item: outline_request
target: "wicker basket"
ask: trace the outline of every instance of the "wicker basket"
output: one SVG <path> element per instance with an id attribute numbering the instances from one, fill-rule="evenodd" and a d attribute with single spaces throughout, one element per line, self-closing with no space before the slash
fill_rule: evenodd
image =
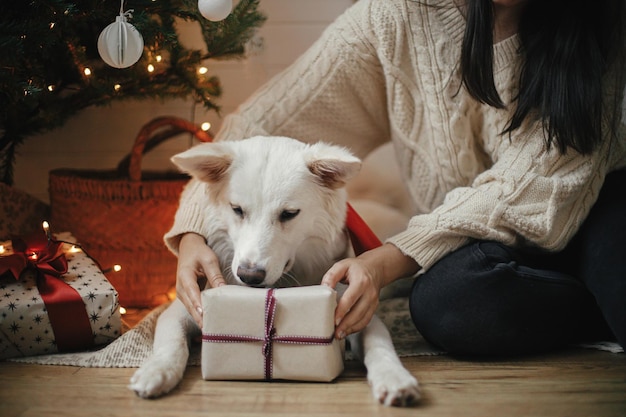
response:
<path id="1" fill-rule="evenodd" d="M 152 307 L 167 301 L 175 287 L 176 275 L 176 258 L 168 251 L 163 242 L 163 236 L 172 225 L 181 192 L 188 179 L 184 174 L 171 172 L 141 172 L 141 161 L 143 153 L 169 138 L 185 132 L 190 132 L 201 141 L 212 141 L 210 135 L 195 125 L 185 120 L 173 117 L 160 117 L 151 121 L 140 130 L 129 156 L 120 162 L 117 170 L 97 170 L 58 169 L 50 171 L 49 182 L 52 227 L 58 231 L 71 231 L 87 252 L 105 268 L 119 263 L 123 268 L 118 272 L 106 272 L 107 277 L 119 293 L 120 305 L 134 307 Z"/>

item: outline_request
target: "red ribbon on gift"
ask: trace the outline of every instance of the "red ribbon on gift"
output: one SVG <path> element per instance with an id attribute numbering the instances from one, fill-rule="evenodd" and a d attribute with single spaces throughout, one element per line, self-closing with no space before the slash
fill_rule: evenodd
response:
<path id="1" fill-rule="evenodd" d="M 37 287 L 47 310 L 49 319 L 54 333 L 58 351 L 63 352 L 87 348 L 93 346 L 94 340 L 90 322 L 81 296 L 76 290 L 59 278 L 67 272 L 68 266 L 62 247 L 63 243 L 50 239 L 41 239 L 36 236 L 27 240 L 17 239 L 12 240 L 13 250 L 13 255 L 0 257 L 0 276 L 9 271 L 17 281 L 25 269 L 34 269 L 37 274 Z"/>
<path id="2" fill-rule="evenodd" d="M 347 207 L 346 227 L 348 231 L 355 254 L 359 255 L 364 252 L 373 249 L 382 245 L 382 243 L 379 239 L 351 205 L 348 202 Z"/>
<path id="3" fill-rule="evenodd" d="M 264 336 L 262 337 L 243 335 L 215 334 L 202 334 L 202 340 L 206 342 L 225 343 L 262 342 L 262 353 L 264 357 L 264 374 L 265 380 L 272 380 L 273 362 L 273 343 L 279 343 L 309 345 L 328 345 L 332 343 L 334 339 L 333 334 L 329 337 L 302 336 L 296 335 L 286 335 L 280 336 L 276 334 L 276 330 L 274 326 L 277 304 L 274 294 L 275 290 L 274 287 L 266 290 Z"/>

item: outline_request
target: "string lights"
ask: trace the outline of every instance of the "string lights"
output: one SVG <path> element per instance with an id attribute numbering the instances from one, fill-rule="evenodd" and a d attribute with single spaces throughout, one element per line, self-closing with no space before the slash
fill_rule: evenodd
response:
<path id="1" fill-rule="evenodd" d="M 63 243 L 65 252 L 69 254 L 74 254 L 82 252 L 89 256 L 83 249 L 80 244 L 73 242 L 60 239 L 62 235 L 53 235 L 48 221 L 43 221 L 41 225 L 44 232 L 48 240 L 51 241 Z M 0 257 L 13 255 L 13 251 L 11 242 L 0 244 Z M 158 296 L 162 297 L 162 302 L 171 301 L 176 298 L 176 290 L 174 285 L 165 293 Z M 107 274 L 120 272 L 122 268 L 121 264 L 116 264 L 110 267 L 102 269 L 102 273 Z M 34 262 L 38 260 L 40 254 L 33 252 L 27 255 L 29 259 Z M 127 308 L 120 306 L 119 311 L 121 315 L 129 314 Z"/>
<path id="2" fill-rule="evenodd" d="M 89 256 L 83 249 L 80 245 L 75 243 L 60 240 L 58 241 L 70 246 L 67 252 L 74 253 L 85 252 L 86 255 Z M 48 221 L 42 221 L 42 228 L 49 242 L 53 239 L 50 225 Z M 118 272 L 122 270 L 122 265 L 116 264 L 108 268 L 102 269 L 102 273 L 106 274 L 113 272 Z M 6 250 L 5 245 L 0 245 L 0 255 L 5 254 Z M 29 256 L 33 261 L 37 260 L 38 255 L 34 253 Z M 120 314 L 126 314 L 126 309 L 120 306 Z"/>
<path id="3" fill-rule="evenodd" d="M 135 64 L 123 70 L 107 65 L 98 54 L 97 49 L 99 34 L 119 17 L 118 0 L 112 6 L 110 2 L 45 2 L 46 8 L 36 1 L 15 2 L 18 6 L 5 8 L 4 24 L 0 23 L 0 33 L 7 34 L 3 38 L 7 51 L 14 51 L 3 56 L 3 75 L 0 80 L 0 91 L 8 91 L 6 100 L 0 100 L 0 114 L 11 114 L 13 130 L 0 131 L 0 141 L 7 144 L 0 153 L 0 181 L 13 183 L 13 168 L 18 149 L 26 137 L 47 132 L 65 123 L 83 109 L 95 105 L 104 105 L 124 99 L 183 99 L 202 103 L 207 111 L 220 110 L 214 99 L 222 93 L 218 77 L 197 74 L 198 68 L 211 59 L 232 59 L 238 56 L 245 56 L 250 39 L 266 19 L 258 10 L 260 0 L 203 0 L 202 3 L 226 4 L 224 13 L 231 12 L 231 16 L 215 24 L 206 21 L 195 6 L 184 0 L 134 2 L 135 11 L 131 20 L 123 8 L 124 18 L 133 24 L 145 42 Z M 178 30 L 181 20 L 201 31 L 202 45 L 190 47 L 183 44 L 183 39 Z M 18 112 L 14 111 L 21 108 L 37 110 Z M 151 72 L 146 71 L 148 64 L 155 69 Z M 124 64 L 128 64 L 127 55 L 124 55 Z M 117 49 L 113 48 L 111 53 L 117 54 Z"/>
<path id="4" fill-rule="evenodd" d="M 122 267 L 120 266 L 122 265 L 116 264 L 112 266 L 103 270 L 102 272 L 106 274 L 107 273 L 113 272 L 117 272 L 121 271 Z"/>
<path id="5" fill-rule="evenodd" d="M 50 226 L 48 222 L 47 221 L 43 221 L 42 224 L 42 228 L 49 242 L 52 238 L 50 230 Z"/>

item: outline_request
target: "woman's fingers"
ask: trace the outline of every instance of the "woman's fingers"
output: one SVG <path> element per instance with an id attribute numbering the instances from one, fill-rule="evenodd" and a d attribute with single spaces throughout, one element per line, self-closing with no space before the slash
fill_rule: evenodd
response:
<path id="1" fill-rule="evenodd" d="M 177 275 L 177 296 L 183 303 L 190 314 L 198 325 L 202 326 L 202 303 L 200 293 L 201 289 L 198 282 L 204 278 L 210 287 L 216 287 L 227 284 L 222 274 L 218 259 L 214 252 L 207 245 L 203 238 L 194 234 L 190 233 L 181 238 L 180 242 Z"/>
<path id="2" fill-rule="evenodd" d="M 341 261 L 334 264 L 326 273 L 322 279 L 321 284 L 326 285 L 334 289 L 335 289 L 338 283 L 345 282 L 345 277 L 349 266 L 348 262 Z M 346 299 L 344 294 L 339 301 L 335 313 L 335 324 L 338 325 L 350 309 L 356 300 L 352 300 L 350 295 Z"/>
<path id="3" fill-rule="evenodd" d="M 340 317 L 336 317 L 336 337 L 343 338 L 348 335 L 362 330 L 368 325 L 378 306 L 378 291 L 373 287 L 364 283 L 356 284 L 352 283 L 348 288 L 339 301 L 337 310 L 341 311 Z"/>
<path id="4" fill-rule="evenodd" d="M 209 284 L 211 288 L 215 288 L 223 285 L 227 285 L 227 284 L 221 272 L 220 272 L 207 279 Z"/>
<path id="5" fill-rule="evenodd" d="M 361 330 L 366 327 L 374 313 L 378 303 L 379 289 L 373 276 L 361 260 L 354 258 L 350 258 L 338 262 L 332 266 L 322 279 L 322 284 L 334 287 L 339 283 L 344 283 L 349 286 L 339 300 L 335 313 L 336 337 L 343 338 L 347 335 Z"/>
<path id="6" fill-rule="evenodd" d="M 196 323 L 202 323 L 202 313 L 200 293 L 200 289 L 198 285 L 198 278 L 196 269 L 182 266 L 179 266 L 178 270 L 176 287 L 177 297 L 184 305 L 193 318 Z"/>

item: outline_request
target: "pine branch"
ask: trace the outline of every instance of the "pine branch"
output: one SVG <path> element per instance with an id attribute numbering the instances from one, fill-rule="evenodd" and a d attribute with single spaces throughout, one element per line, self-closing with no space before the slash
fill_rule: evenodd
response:
<path id="1" fill-rule="evenodd" d="M 123 70 L 109 67 L 102 62 L 97 51 L 97 39 L 102 29 L 114 21 L 119 12 L 120 0 L 38 0 L 0 3 L 0 53 L 3 58 L 0 71 L 0 181 L 11 183 L 16 150 L 29 136 L 59 127 L 85 107 L 105 105 L 124 99 L 181 98 L 202 102 L 207 110 L 218 111 L 220 107 L 213 101 L 221 95 L 219 80 L 211 75 L 198 76 L 196 70 L 208 58 L 233 58 L 241 56 L 245 51 L 245 46 L 266 18 L 257 11 L 259 0 L 241 0 L 228 18 L 221 22 L 210 22 L 202 17 L 197 10 L 197 0 L 126 0 L 125 10 L 134 10 L 131 22 L 143 36 L 145 46 L 143 56 L 135 65 Z M 175 26 L 181 21 L 199 24 L 206 47 L 204 51 L 187 49 L 179 40 Z M 147 71 L 148 63 L 156 66 L 153 72 Z M 161 62 L 157 63 L 156 56 L 162 56 Z M 91 70 L 91 75 L 84 74 L 86 69 Z"/>
<path id="2" fill-rule="evenodd" d="M 24 138 L 16 137 L 10 137 L 5 133 L 0 140 L 0 181 L 9 184 L 13 184 L 13 167 L 16 155 L 16 149 L 22 142 Z"/>

